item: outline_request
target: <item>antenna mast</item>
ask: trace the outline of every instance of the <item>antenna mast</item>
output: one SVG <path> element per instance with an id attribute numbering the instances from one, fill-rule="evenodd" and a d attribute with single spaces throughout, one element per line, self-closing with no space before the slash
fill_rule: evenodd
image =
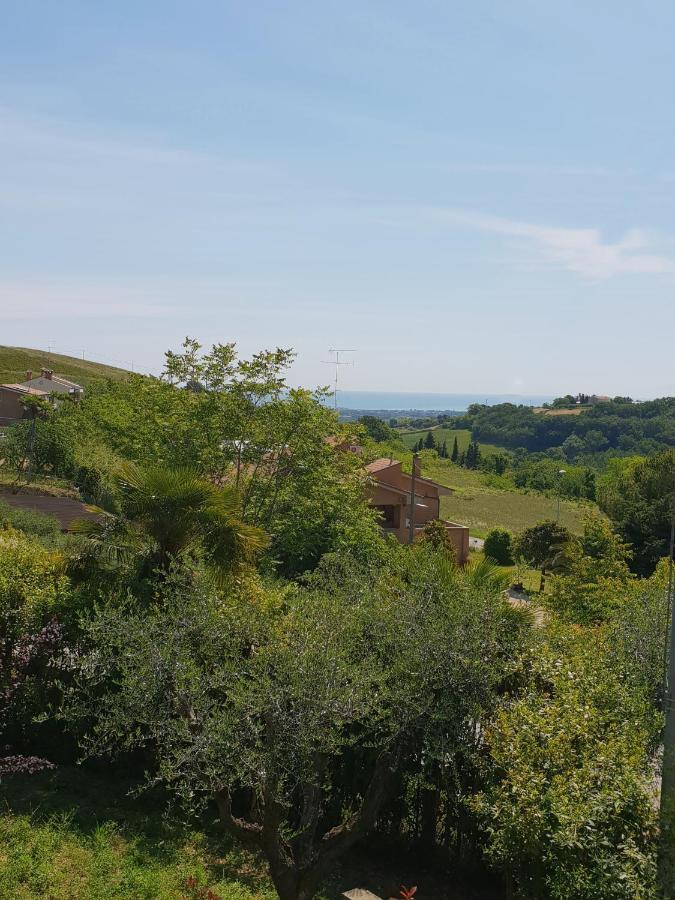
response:
<path id="1" fill-rule="evenodd" d="M 352 353 L 357 351 L 351 350 L 342 350 L 334 348 L 329 348 L 329 354 L 335 354 L 335 360 L 321 361 L 327 364 L 335 366 L 334 391 L 334 408 L 337 412 L 338 404 L 338 385 L 339 367 L 343 365 L 354 365 L 353 361 L 340 361 L 340 353 Z"/>

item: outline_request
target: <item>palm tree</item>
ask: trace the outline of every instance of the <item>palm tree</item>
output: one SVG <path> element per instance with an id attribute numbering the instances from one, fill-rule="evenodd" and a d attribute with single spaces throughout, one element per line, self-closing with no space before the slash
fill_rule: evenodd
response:
<path id="1" fill-rule="evenodd" d="M 144 571 L 167 572 L 175 559 L 186 554 L 201 554 L 218 575 L 223 575 L 252 560 L 268 543 L 267 536 L 259 529 L 243 522 L 239 517 L 239 503 L 236 491 L 230 487 L 217 487 L 190 468 L 173 468 L 161 465 L 145 467 L 126 462 L 120 467 L 117 478 L 122 498 L 122 515 L 118 517 L 101 512 L 101 520 L 78 522 L 75 531 L 86 536 L 90 555 L 107 565 L 132 557 L 142 558 Z"/>

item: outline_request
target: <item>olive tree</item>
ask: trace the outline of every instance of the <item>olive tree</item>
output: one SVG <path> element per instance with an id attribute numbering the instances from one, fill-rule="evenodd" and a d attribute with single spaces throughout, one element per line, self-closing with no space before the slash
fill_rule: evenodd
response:
<path id="1" fill-rule="evenodd" d="M 70 716 L 95 722 L 87 741 L 90 754 L 145 747 L 155 759 L 150 781 L 167 783 L 186 803 L 196 806 L 215 801 L 223 827 L 245 844 L 261 850 L 281 900 L 309 900 L 338 858 L 371 830 L 397 788 L 397 776 L 408 759 L 419 754 L 424 743 L 443 743 L 443 763 L 451 766 L 454 743 L 465 731 L 477 735 L 476 725 L 503 671 L 501 641 L 507 613 L 493 583 L 457 571 L 444 555 L 422 548 L 414 551 L 394 551 L 390 566 L 365 568 L 351 558 L 336 557 L 323 565 L 304 587 L 278 585 L 264 589 L 252 577 L 217 592 L 204 577 L 179 569 L 161 585 L 157 602 L 142 609 L 116 599 L 101 607 L 85 628 L 90 651 L 83 653 L 80 681 L 70 703 Z"/>

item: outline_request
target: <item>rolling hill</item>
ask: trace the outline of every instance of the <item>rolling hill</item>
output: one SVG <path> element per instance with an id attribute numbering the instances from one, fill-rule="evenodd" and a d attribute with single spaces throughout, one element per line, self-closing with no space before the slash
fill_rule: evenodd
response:
<path id="1" fill-rule="evenodd" d="M 80 384 L 85 388 L 94 384 L 108 379 L 119 380 L 126 378 L 130 373 L 126 370 L 70 356 L 35 349 L 0 346 L 0 383 L 24 382 L 28 370 L 36 374 L 40 373 L 41 368 L 46 367 L 53 369 L 56 374 Z"/>

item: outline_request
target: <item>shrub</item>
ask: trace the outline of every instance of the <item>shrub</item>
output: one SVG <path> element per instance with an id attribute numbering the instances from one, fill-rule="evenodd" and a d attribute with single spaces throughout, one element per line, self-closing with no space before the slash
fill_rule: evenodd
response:
<path id="1" fill-rule="evenodd" d="M 61 561 L 59 556 L 46 550 L 34 539 L 18 531 L 8 529 L 0 532 L 0 741 L 21 749 L 34 746 L 38 721 L 49 707 L 48 696 L 57 674 L 56 656 L 62 656 L 62 629 L 57 620 L 58 614 L 70 601 L 68 580 L 61 574 Z"/>
<path id="2" fill-rule="evenodd" d="M 484 546 L 485 555 L 500 565 L 512 565 L 514 561 L 513 557 L 512 536 L 509 531 L 501 528 L 494 528 L 488 534 L 485 539 Z"/>

